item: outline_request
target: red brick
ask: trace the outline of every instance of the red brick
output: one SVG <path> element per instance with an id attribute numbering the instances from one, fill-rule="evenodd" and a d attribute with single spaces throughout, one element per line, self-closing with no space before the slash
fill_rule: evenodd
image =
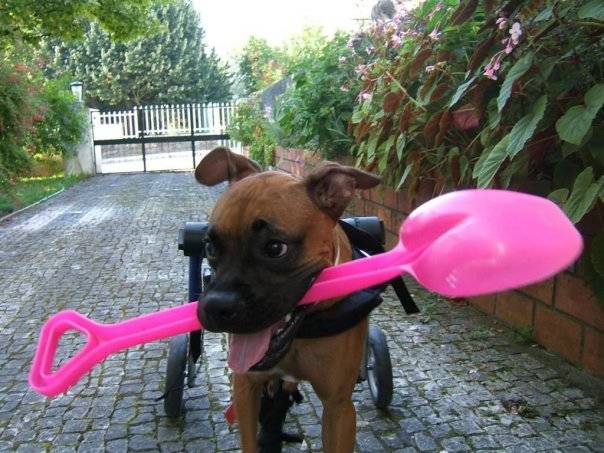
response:
<path id="1" fill-rule="evenodd" d="M 419 185 L 416 192 L 413 206 L 417 207 L 429 200 L 433 198 L 434 186 L 434 182 L 427 180 L 422 180 Z"/>
<path id="2" fill-rule="evenodd" d="M 397 209 L 397 194 L 392 188 L 388 187 L 386 187 L 384 191 L 384 205 L 392 209 Z"/>
<path id="3" fill-rule="evenodd" d="M 412 198 L 409 193 L 409 191 L 405 188 L 404 188 L 398 192 L 398 203 L 397 201 L 398 210 L 408 215 L 413 209 L 413 202 Z"/>
<path id="4" fill-rule="evenodd" d="M 551 309 L 542 304 L 537 304 L 536 309 L 535 317 L 534 336 L 535 340 L 547 348 L 556 352 L 567 359 L 573 362 L 578 363 L 580 359 L 581 345 L 581 327 L 578 323 Z"/>
<path id="5" fill-rule="evenodd" d="M 401 213 L 398 211 L 392 211 L 392 232 L 398 235 L 400 228 L 406 217 L 403 213 Z"/>
<path id="6" fill-rule="evenodd" d="M 553 296 L 554 278 L 542 282 L 522 288 L 520 291 L 533 297 L 551 306 L 553 302 Z"/>
<path id="7" fill-rule="evenodd" d="M 469 301 L 470 303 L 482 311 L 492 316 L 495 313 L 496 295 L 489 295 L 487 296 L 482 296 L 470 298 Z"/>
<path id="8" fill-rule="evenodd" d="M 560 274 L 556 284 L 556 291 L 555 304 L 556 308 L 573 316 L 600 330 L 604 330 L 604 309 L 597 301 L 595 294 L 582 279 L 568 274 Z"/>
<path id="9" fill-rule="evenodd" d="M 394 235 L 394 234 L 388 231 L 386 233 L 386 249 L 388 250 L 394 247 L 398 242 L 398 235 Z"/>
<path id="10" fill-rule="evenodd" d="M 594 330 L 596 329 L 586 328 L 584 340 L 582 363 L 585 368 L 597 375 L 604 376 L 604 333 Z"/>
<path id="11" fill-rule="evenodd" d="M 380 206 L 378 206 L 375 215 L 383 221 L 386 229 L 392 231 L 391 224 L 391 213 L 390 209 Z"/>
<path id="12" fill-rule="evenodd" d="M 499 318 L 508 323 L 518 327 L 532 326 L 533 320 L 534 301 L 526 296 L 513 291 L 498 294 L 495 310 L 495 315 Z"/>

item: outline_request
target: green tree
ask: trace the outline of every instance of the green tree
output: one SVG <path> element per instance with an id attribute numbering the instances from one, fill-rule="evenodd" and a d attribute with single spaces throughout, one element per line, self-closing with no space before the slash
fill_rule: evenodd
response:
<path id="1" fill-rule="evenodd" d="M 238 74 L 245 88 L 247 94 L 255 93 L 265 88 L 280 79 L 287 74 L 288 58 L 286 51 L 270 46 L 265 39 L 251 36 L 241 51 L 238 60 Z"/>
<path id="2" fill-rule="evenodd" d="M 84 0 L 3 0 L 0 4 L 0 47 L 5 47 L 13 42 L 22 40 L 29 43 L 36 43 L 44 37 L 58 37 L 66 39 L 72 39 L 81 38 L 91 21 L 97 22 L 115 38 L 124 39 L 131 38 L 148 29 L 150 21 L 149 12 L 152 5 L 158 3 L 158 0 L 98 0 L 94 1 Z"/>
<path id="3" fill-rule="evenodd" d="M 332 159 L 335 155 L 348 153 L 352 142 L 346 128 L 351 117 L 360 82 L 354 80 L 355 74 L 351 51 L 347 46 L 348 35 L 339 33 L 331 39 L 315 37 L 309 41 L 312 45 L 299 47 L 299 51 L 291 59 L 292 84 L 279 100 L 277 107 L 277 121 L 283 132 L 284 144 L 321 151 L 327 157 Z"/>
<path id="4" fill-rule="evenodd" d="M 83 40 L 79 42 L 65 42 L 49 41 L 44 43 L 44 52 L 49 60 L 48 71 L 49 75 L 71 74 L 84 83 L 87 104 L 98 107 L 111 107 L 152 103 L 209 102 L 229 100 L 231 80 L 225 64 L 221 63 L 213 49 L 208 51 L 204 43 L 204 33 L 199 23 L 199 17 L 187 0 L 175 0 L 171 4 L 157 6 L 153 9 L 152 18 L 159 25 L 149 34 L 127 42 L 117 42 L 97 24 L 93 23 L 87 27 Z"/>

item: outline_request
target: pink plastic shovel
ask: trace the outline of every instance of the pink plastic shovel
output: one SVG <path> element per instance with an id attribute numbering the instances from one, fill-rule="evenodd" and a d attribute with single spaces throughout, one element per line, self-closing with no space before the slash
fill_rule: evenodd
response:
<path id="1" fill-rule="evenodd" d="M 491 293 L 522 286 L 548 278 L 571 264 L 581 254 L 582 237 L 557 206 L 546 199 L 516 192 L 488 190 L 468 190 L 446 194 L 434 199 L 414 210 L 401 227 L 399 244 L 391 251 L 323 270 L 300 303 L 304 304 L 346 295 L 358 290 L 385 282 L 405 272 L 411 274 L 426 288 L 446 296 L 472 296 Z M 63 311 L 51 317 L 43 326 L 29 379 L 32 388 L 47 396 L 54 396 L 65 391 L 98 363 L 111 354 L 132 346 L 203 328 L 196 317 L 197 302 L 187 304 L 113 324 L 97 323 L 72 310 Z M 51 369 L 61 335 L 70 329 L 86 334 L 88 341 L 84 348 L 55 372 Z"/>

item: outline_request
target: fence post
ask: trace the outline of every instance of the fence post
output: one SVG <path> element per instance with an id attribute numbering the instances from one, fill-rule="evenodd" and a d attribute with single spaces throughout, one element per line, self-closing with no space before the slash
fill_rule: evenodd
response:
<path id="1" fill-rule="evenodd" d="M 143 171 L 146 172 L 146 161 L 145 138 L 145 128 L 146 130 L 145 118 L 142 105 L 134 108 L 136 108 L 138 113 L 139 123 L 140 126 L 139 135 L 141 139 L 141 144 L 143 163 Z"/>
<path id="2" fill-rule="evenodd" d="M 196 167 L 196 160 L 195 155 L 196 151 L 195 148 L 194 131 L 193 110 L 193 103 L 189 104 L 190 119 L 190 123 L 191 143 L 192 157 L 193 165 L 193 169 L 197 168 Z"/>

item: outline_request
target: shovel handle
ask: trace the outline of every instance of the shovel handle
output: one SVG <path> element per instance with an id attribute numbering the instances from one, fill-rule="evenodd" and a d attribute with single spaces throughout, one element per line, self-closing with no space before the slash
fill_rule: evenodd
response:
<path id="1" fill-rule="evenodd" d="M 73 310 L 65 310 L 54 315 L 43 325 L 29 376 L 29 384 L 33 389 L 46 396 L 54 396 L 64 392 L 97 364 L 111 354 L 133 346 L 192 331 L 203 329 L 196 316 L 197 302 L 187 304 L 113 324 L 98 323 Z M 61 337 L 68 331 L 75 331 L 84 334 L 87 338 L 86 345 L 74 356 L 56 370 L 52 370 L 53 363 Z"/>

